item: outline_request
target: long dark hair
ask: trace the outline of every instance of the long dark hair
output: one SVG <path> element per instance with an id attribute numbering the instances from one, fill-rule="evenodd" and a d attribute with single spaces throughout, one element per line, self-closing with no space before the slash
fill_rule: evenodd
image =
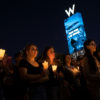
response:
<path id="1" fill-rule="evenodd" d="M 47 46 L 42 53 L 38 58 L 39 59 L 37 59 L 39 63 L 41 63 L 45 60 L 49 59 L 47 55 L 47 53 L 50 48 L 55 48 L 52 46 Z"/>
<path id="2" fill-rule="evenodd" d="M 43 54 L 43 59 L 49 59 L 47 54 L 49 49 L 54 48 L 53 46 L 49 46 L 45 48 Z"/>
<path id="3" fill-rule="evenodd" d="M 92 72 L 96 72 L 97 70 L 97 68 L 95 60 L 90 51 L 87 47 L 92 41 L 95 41 L 93 40 L 86 40 L 84 43 L 85 55 L 86 56 L 87 56 L 89 64 L 90 69 Z"/>
<path id="4" fill-rule="evenodd" d="M 44 53 L 43 51 L 40 62 L 45 61 L 43 60 L 47 60 L 50 64 L 50 60 L 47 54 L 49 49 L 53 48 L 54 50 L 54 47 L 52 46 L 48 46 L 44 49 Z M 54 61 L 54 62 L 58 64 L 59 63 L 57 59 L 56 58 L 55 56 Z"/>

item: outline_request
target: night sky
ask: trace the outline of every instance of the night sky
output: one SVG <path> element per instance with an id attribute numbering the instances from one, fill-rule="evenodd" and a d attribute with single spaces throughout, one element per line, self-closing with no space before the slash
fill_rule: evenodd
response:
<path id="1" fill-rule="evenodd" d="M 64 0 L 66 1 L 60 0 L 29 0 L 31 1 L 27 0 L 3 0 L 3 2 L 0 2 L 0 48 L 6 49 L 8 54 L 8 55 L 12 56 L 18 51 L 21 49 L 23 49 L 25 45 L 31 41 L 38 46 L 40 53 L 43 51 L 46 46 L 51 45 L 55 47 L 56 52 L 62 53 L 66 53 L 67 51 L 67 44 L 65 31 L 64 26 L 64 19 L 68 17 L 67 16 L 65 13 L 65 9 L 67 9 L 73 5 L 75 3 L 76 5 L 75 12 L 81 12 L 82 14 L 85 26 L 86 34 L 87 34 L 87 38 L 91 38 L 95 40 L 97 44 L 100 44 L 99 40 L 100 40 L 99 36 L 100 32 L 100 5 L 99 0 L 98 1 L 94 0 Z"/>

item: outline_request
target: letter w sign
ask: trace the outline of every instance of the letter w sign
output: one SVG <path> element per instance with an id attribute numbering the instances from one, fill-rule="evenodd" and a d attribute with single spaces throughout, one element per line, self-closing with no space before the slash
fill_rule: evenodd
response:
<path id="1" fill-rule="evenodd" d="M 70 18 L 71 14 L 74 14 L 75 9 L 75 5 L 74 3 L 71 9 L 70 7 L 68 12 L 68 10 L 65 10 L 65 12 Z"/>

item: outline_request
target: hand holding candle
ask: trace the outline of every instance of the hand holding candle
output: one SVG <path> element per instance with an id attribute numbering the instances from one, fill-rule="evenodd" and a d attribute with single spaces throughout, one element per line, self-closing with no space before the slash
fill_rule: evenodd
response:
<path id="1" fill-rule="evenodd" d="M 45 61 L 41 64 L 43 65 L 43 69 L 46 70 L 48 69 L 48 63 L 49 62 Z"/>
<path id="2" fill-rule="evenodd" d="M 2 60 L 5 54 L 5 50 L 4 49 L 0 49 L 0 60 Z"/>
<path id="3" fill-rule="evenodd" d="M 57 65 L 52 65 L 52 70 L 54 73 L 57 69 Z"/>
<path id="4" fill-rule="evenodd" d="M 80 72 L 77 68 L 73 68 L 73 70 L 72 70 L 74 74 L 76 74 Z"/>

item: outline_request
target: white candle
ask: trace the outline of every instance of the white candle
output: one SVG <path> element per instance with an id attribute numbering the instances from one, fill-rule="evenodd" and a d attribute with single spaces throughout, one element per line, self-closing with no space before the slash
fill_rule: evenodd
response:
<path id="1" fill-rule="evenodd" d="M 48 69 L 48 63 L 49 62 L 45 61 L 41 64 L 43 65 L 43 69 L 46 70 Z"/>
<path id="2" fill-rule="evenodd" d="M 57 69 L 57 65 L 52 65 L 52 70 L 54 73 Z"/>
<path id="3" fill-rule="evenodd" d="M 2 60 L 5 54 L 5 50 L 4 49 L 0 49 L 0 60 Z"/>

